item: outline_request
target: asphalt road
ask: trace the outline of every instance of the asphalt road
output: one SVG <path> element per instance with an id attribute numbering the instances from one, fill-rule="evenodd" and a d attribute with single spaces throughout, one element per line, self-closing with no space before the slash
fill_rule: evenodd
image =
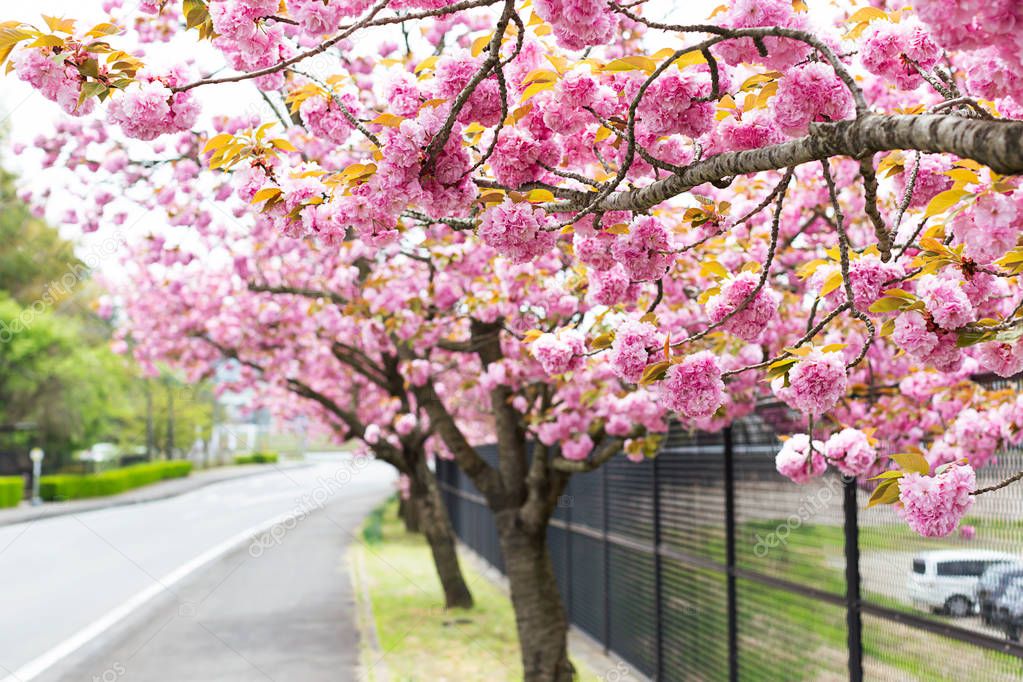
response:
<path id="1" fill-rule="evenodd" d="M 270 469 L 267 474 L 216 484 L 175 498 L 0 527 L 0 681 L 59 680 L 136 680 L 148 682 L 263 680 L 346 681 L 357 651 L 353 607 L 342 555 L 364 515 L 393 489 L 393 470 L 383 464 L 343 458 L 300 469 Z"/>

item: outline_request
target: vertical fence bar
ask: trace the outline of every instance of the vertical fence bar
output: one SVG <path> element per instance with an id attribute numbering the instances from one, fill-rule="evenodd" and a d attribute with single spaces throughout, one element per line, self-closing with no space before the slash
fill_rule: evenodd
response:
<path id="1" fill-rule="evenodd" d="M 604 594 L 603 608 L 604 612 L 604 626 L 603 641 L 605 654 L 609 652 L 611 645 L 611 634 L 610 625 L 611 621 L 610 576 L 610 544 L 608 535 L 609 529 L 609 491 L 607 465 L 599 469 L 602 479 L 602 498 L 603 558 L 604 568 L 603 572 Z"/>
<path id="2" fill-rule="evenodd" d="M 855 478 L 843 478 L 844 494 L 843 498 L 846 574 L 846 610 L 849 678 L 851 682 L 863 682 L 862 654 L 862 627 L 860 595 L 861 579 L 859 561 L 857 488 Z"/>
<path id="3" fill-rule="evenodd" d="M 737 604 L 737 592 L 735 571 L 736 563 L 735 528 L 734 450 L 732 426 L 723 429 L 724 458 L 726 560 L 727 571 L 726 579 L 727 601 L 727 633 L 729 678 L 730 682 L 737 682 L 739 678 Z"/>
<path id="4" fill-rule="evenodd" d="M 663 639 L 663 587 L 661 545 L 661 501 L 659 468 L 658 463 L 661 457 L 653 457 L 653 505 L 654 527 L 653 545 L 654 551 L 655 622 L 655 680 L 663 680 Z"/>

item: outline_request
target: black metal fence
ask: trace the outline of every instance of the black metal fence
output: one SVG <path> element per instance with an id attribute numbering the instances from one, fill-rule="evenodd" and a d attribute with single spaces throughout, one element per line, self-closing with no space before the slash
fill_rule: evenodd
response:
<path id="1" fill-rule="evenodd" d="M 779 446 L 776 430 L 784 418 L 759 413 L 718 434 L 689 433 L 673 427 L 658 458 L 635 464 L 618 456 L 598 471 L 574 476 L 550 526 L 548 540 L 565 605 L 572 623 L 647 676 L 659 680 L 891 680 L 1023 680 L 1023 647 L 973 615 L 953 618 L 911 600 L 907 584 L 918 553 L 937 549 L 1023 551 L 1023 491 L 1014 486 L 978 503 L 965 522 L 976 532 L 933 541 L 915 536 L 889 507 L 865 509 L 867 493 L 833 474 L 799 487 L 777 475 L 773 460 Z M 477 490 L 453 463 L 441 461 L 437 471 L 456 532 L 465 543 L 498 569 L 504 570 L 495 525 Z M 981 485 L 1021 468 L 1021 453 L 1005 453 L 998 465 L 982 470 Z M 480 449 L 489 460 L 496 461 L 495 448 Z"/>

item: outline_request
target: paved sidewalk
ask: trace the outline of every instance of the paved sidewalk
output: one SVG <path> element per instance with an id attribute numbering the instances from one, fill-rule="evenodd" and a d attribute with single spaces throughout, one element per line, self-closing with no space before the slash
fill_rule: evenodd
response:
<path id="1" fill-rule="evenodd" d="M 260 464 L 215 467 L 210 469 L 194 471 L 187 477 L 162 481 L 117 495 L 62 502 L 50 502 L 34 507 L 25 501 L 15 508 L 0 510 L 0 526 L 10 525 L 58 516 L 159 500 L 187 493 L 215 483 L 309 465 L 302 463 Z"/>
<path id="2" fill-rule="evenodd" d="M 364 516 L 392 492 L 390 486 L 343 496 L 275 534 L 273 543 L 245 544 L 173 587 L 106 633 L 37 678 L 35 682 L 106 680 L 129 682 L 354 682 L 358 679 L 359 635 L 356 625 L 357 609 L 345 555 L 351 542 L 355 541 Z"/>

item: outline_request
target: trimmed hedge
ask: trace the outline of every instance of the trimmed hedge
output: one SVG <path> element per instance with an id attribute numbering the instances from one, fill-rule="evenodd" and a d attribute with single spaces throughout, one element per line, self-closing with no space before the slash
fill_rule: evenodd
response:
<path id="1" fill-rule="evenodd" d="M 239 455 L 234 458 L 234 464 L 254 464 L 277 463 L 279 458 L 278 454 L 274 452 L 258 452 L 248 455 Z"/>
<path id="2" fill-rule="evenodd" d="M 192 463 L 188 461 L 161 461 L 135 465 L 100 473 L 84 475 L 64 474 L 44 476 L 40 477 L 40 497 L 47 501 L 68 500 L 113 495 L 163 480 L 184 477 L 191 473 Z"/>
<path id="3" fill-rule="evenodd" d="M 23 495 L 25 483 L 23 478 L 19 476 L 9 476 L 7 477 L 0 477 L 0 508 L 15 507 L 21 502 Z"/>

